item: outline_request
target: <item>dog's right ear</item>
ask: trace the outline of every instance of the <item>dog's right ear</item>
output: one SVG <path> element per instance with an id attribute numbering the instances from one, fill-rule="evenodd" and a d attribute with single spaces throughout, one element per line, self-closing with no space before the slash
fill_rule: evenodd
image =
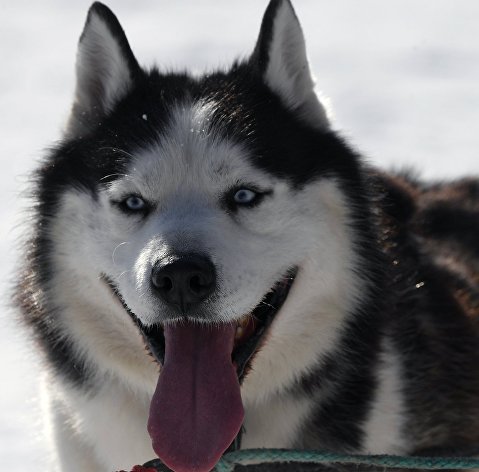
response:
<path id="1" fill-rule="evenodd" d="M 67 127 L 66 134 L 71 137 L 81 136 L 97 125 L 101 120 L 128 91 L 131 87 L 135 78 L 141 72 L 137 61 L 132 52 L 124 32 L 118 20 L 109 8 L 99 2 L 95 2 L 90 8 L 82 34 L 79 40 L 76 63 L 76 86 L 74 103 Z"/>

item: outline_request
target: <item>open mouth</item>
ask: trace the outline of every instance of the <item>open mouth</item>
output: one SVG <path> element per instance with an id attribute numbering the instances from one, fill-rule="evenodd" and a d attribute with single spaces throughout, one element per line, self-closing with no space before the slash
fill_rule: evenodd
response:
<path id="1" fill-rule="evenodd" d="M 297 273 L 297 268 L 288 270 L 285 275 L 281 277 L 253 310 L 236 321 L 236 328 L 234 340 L 234 347 L 232 353 L 232 360 L 236 368 L 239 381 L 242 382 L 249 368 L 252 359 L 259 348 L 266 332 L 286 300 Z M 163 365 L 165 360 L 165 343 L 164 328 L 162 324 L 156 324 L 149 326 L 144 325 L 137 316 L 133 313 L 124 300 L 116 284 L 107 276 L 103 274 L 102 278 L 106 283 L 138 327 L 144 339 L 150 353 L 157 362 Z"/>
<path id="2" fill-rule="evenodd" d="M 154 450 L 166 465 L 177 472 L 206 472 L 211 470 L 222 455 L 238 437 L 244 418 L 244 410 L 241 397 L 240 386 L 254 355 L 264 341 L 266 332 L 286 300 L 296 275 L 296 268 L 280 278 L 254 309 L 234 323 L 217 324 L 192 322 L 187 319 L 162 325 L 145 326 L 128 307 L 115 284 L 107 276 L 102 277 L 137 325 L 151 354 L 162 367 L 150 405 L 148 428 Z"/>

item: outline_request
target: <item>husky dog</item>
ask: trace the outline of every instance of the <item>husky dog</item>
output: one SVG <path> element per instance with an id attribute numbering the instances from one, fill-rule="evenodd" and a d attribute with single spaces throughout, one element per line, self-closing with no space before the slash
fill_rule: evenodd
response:
<path id="1" fill-rule="evenodd" d="M 209 471 L 228 448 L 324 448 L 340 452 L 407 454 L 470 451 L 479 441 L 479 181 L 471 179 L 444 184 L 425 184 L 406 175 L 390 175 L 370 168 L 333 129 L 326 108 L 315 93 L 301 28 L 289 0 L 270 0 L 253 54 L 229 68 L 202 76 L 141 69 L 115 16 L 104 4 L 93 3 L 79 42 L 75 100 L 63 139 L 51 150 L 36 174 L 33 228 L 15 298 L 45 358 L 50 420 L 58 470 L 72 472 L 112 472 L 159 456 L 173 471 Z"/>

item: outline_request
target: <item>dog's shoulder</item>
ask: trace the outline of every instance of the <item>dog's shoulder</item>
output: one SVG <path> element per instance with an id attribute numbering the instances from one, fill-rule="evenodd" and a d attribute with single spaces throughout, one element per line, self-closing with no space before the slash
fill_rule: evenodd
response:
<path id="1" fill-rule="evenodd" d="M 470 178 L 447 182 L 424 182 L 411 173 L 376 173 L 373 177 L 379 230 L 378 235 L 379 244 L 389 266 L 386 303 L 388 329 L 404 370 L 403 391 L 411 410 L 409 429 L 415 432 L 419 448 L 453 441 L 459 445 L 477 442 L 479 438 L 477 422 L 466 419 L 476 418 L 479 410 L 479 242 L 479 180 Z"/>
<path id="2" fill-rule="evenodd" d="M 395 265 L 408 265 L 408 277 L 416 277 L 418 288 L 424 287 L 426 283 L 419 274 L 428 274 L 438 286 L 441 294 L 449 293 L 466 315 L 479 320 L 479 178 L 468 178 L 445 182 L 426 182 L 419 179 L 412 173 L 404 172 L 396 174 L 379 173 L 375 175 L 376 186 L 379 190 L 379 202 L 382 233 L 379 238 L 384 251 L 392 257 Z M 399 271 L 404 275 L 404 269 Z"/>

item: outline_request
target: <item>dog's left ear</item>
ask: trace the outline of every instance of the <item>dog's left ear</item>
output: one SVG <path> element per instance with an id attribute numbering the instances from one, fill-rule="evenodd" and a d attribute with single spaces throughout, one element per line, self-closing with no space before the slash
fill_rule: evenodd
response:
<path id="1" fill-rule="evenodd" d="M 76 67 L 76 82 L 75 99 L 66 132 L 68 136 L 73 137 L 81 136 L 97 125 L 105 115 L 109 113 L 118 101 L 126 95 L 141 70 L 132 52 L 125 34 L 118 20 L 109 8 L 99 2 L 95 2 L 90 8 L 84 28 L 78 44 Z"/>
<path id="2" fill-rule="evenodd" d="M 326 128 L 330 126 L 326 110 L 319 100 L 314 90 L 314 81 L 311 74 L 307 58 L 304 38 L 302 30 L 293 8 L 289 0 L 271 0 L 264 15 L 258 40 L 250 60 L 251 64 L 258 68 L 266 84 L 279 95 L 285 105 L 298 113 L 309 124 L 318 128 Z"/>

